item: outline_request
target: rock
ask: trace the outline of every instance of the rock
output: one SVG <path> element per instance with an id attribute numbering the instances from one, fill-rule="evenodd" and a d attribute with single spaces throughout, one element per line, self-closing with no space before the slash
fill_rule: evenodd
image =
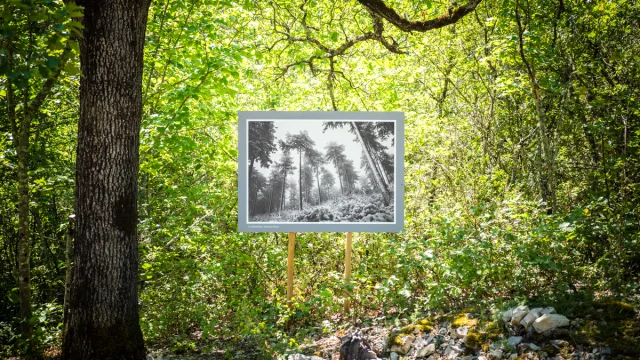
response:
<path id="1" fill-rule="evenodd" d="M 511 320 L 512 325 L 518 325 L 522 319 L 526 316 L 529 311 L 529 310 L 528 306 L 519 306 L 513 310 L 513 314 Z"/>
<path id="2" fill-rule="evenodd" d="M 433 354 L 436 350 L 435 343 L 431 343 L 421 348 L 417 351 L 416 357 L 425 357 Z"/>
<path id="3" fill-rule="evenodd" d="M 469 327 L 468 326 L 465 326 L 455 329 L 454 333 L 456 337 L 461 339 L 466 337 L 468 333 L 469 329 Z"/>
<path id="4" fill-rule="evenodd" d="M 398 360 L 399 357 L 397 353 L 393 352 L 391 352 L 390 355 L 390 360 Z"/>
<path id="5" fill-rule="evenodd" d="M 449 359 L 454 359 L 459 356 L 459 352 L 451 346 L 448 346 L 444 352 L 443 354 L 444 356 L 445 357 Z"/>
<path id="6" fill-rule="evenodd" d="M 503 353 L 504 352 L 500 349 L 496 349 L 488 353 L 487 359 L 490 360 L 495 360 L 502 359 Z"/>
<path id="7" fill-rule="evenodd" d="M 556 314 L 556 310 L 552 307 L 545 307 L 547 308 L 543 308 L 540 312 L 541 315 L 550 314 Z"/>
<path id="8" fill-rule="evenodd" d="M 291 354 L 293 355 L 289 355 L 287 359 L 290 360 L 324 360 L 323 358 L 316 356 L 308 356 L 301 354 Z"/>
<path id="9" fill-rule="evenodd" d="M 507 323 L 509 322 L 513 314 L 513 312 L 514 308 L 504 311 L 501 315 L 501 318 L 502 322 Z"/>
<path id="10" fill-rule="evenodd" d="M 539 317 L 540 317 L 540 313 L 532 310 L 520 321 L 520 325 L 521 325 L 526 329 L 528 329 L 535 320 Z"/>
<path id="11" fill-rule="evenodd" d="M 568 347 L 569 345 L 569 343 L 567 341 L 563 340 L 551 340 L 550 343 L 553 346 L 557 348 L 561 348 Z"/>
<path id="12" fill-rule="evenodd" d="M 361 336 L 359 332 L 355 332 L 355 333 L 342 339 L 340 349 L 340 360 L 367 360 L 378 359 L 376 353 L 371 350 L 366 340 Z"/>
<path id="13" fill-rule="evenodd" d="M 541 350 L 541 348 L 535 344 L 534 343 L 530 343 L 529 345 L 528 343 L 528 347 L 532 350 L 536 351 Z"/>
<path id="14" fill-rule="evenodd" d="M 391 352 L 395 352 L 401 355 L 405 355 L 410 350 L 411 346 L 412 345 L 415 338 L 416 337 L 412 335 L 408 335 L 403 338 L 403 344 L 401 345 L 393 345 L 390 350 Z"/>
<path id="15" fill-rule="evenodd" d="M 509 359 L 513 360 L 518 358 L 518 354 L 516 353 L 512 353 L 509 357 Z"/>
<path id="16" fill-rule="evenodd" d="M 569 319 L 562 315 L 556 314 L 545 314 L 538 318 L 534 321 L 533 326 L 537 333 L 541 333 L 561 327 L 568 326 L 570 322 Z"/>
<path id="17" fill-rule="evenodd" d="M 508 338 L 508 344 L 512 346 L 513 347 L 515 347 L 522 342 L 522 337 L 520 336 L 513 336 Z"/>

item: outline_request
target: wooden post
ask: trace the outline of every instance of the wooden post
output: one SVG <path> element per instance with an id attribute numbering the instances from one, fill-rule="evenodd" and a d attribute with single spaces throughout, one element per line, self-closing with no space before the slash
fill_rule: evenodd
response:
<path id="1" fill-rule="evenodd" d="M 351 275 L 351 261 L 352 239 L 352 233 L 347 231 L 347 235 L 345 249 L 345 276 L 344 274 L 345 281 L 345 285 L 348 286 L 350 285 Z M 344 307 L 345 314 L 348 314 L 350 310 L 350 297 L 351 295 L 349 290 L 346 297 Z"/>
<path id="2" fill-rule="evenodd" d="M 287 281 L 287 294 L 288 304 L 290 308 L 292 307 L 293 289 L 294 264 L 295 237 L 295 233 L 290 231 L 288 238 L 289 239 L 288 246 Z"/>

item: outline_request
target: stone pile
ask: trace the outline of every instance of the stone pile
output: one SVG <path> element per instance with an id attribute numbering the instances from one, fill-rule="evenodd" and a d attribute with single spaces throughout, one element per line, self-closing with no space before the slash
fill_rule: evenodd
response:
<path id="1" fill-rule="evenodd" d="M 358 332 L 343 338 L 340 353 L 331 355 L 327 358 L 307 357 L 296 355 L 290 356 L 288 360 L 368 360 L 372 359 L 401 360 L 423 359 L 430 360 L 497 360 L 501 359 L 556 360 L 570 359 L 575 360 L 605 360 L 607 355 L 611 354 L 611 350 L 606 347 L 585 348 L 570 341 L 568 327 L 574 324 L 566 317 L 557 313 L 553 307 L 533 308 L 519 306 L 498 314 L 502 323 L 494 322 L 495 333 L 491 337 L 483 336 L 487 332 L 479 327 L 479 314 L 467 313 L 453 321 L 449 318 L 435 321 L 425 319 L 413 325 L 391 331 L 388 338 L 384 344 L 378 344 L 374 341 L 368 341 Z"/>

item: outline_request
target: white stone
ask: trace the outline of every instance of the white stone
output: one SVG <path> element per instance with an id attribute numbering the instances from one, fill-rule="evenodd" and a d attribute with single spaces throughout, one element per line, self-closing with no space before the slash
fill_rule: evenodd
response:
<path id="1" fill-rule="evenodd" d="M 539 317 L 540 317 L 540 313 L 532 310 L 520 321 L 520 325 L 521 325 L 526 329 L 528 329 L 535 320 Z"/>
<path id="2" fill-rule="evenodd" d="M 393 352 L 391 352 L 390 355 L 390 360 L 398 360 L 399 357 L 397 353 Z"/>
<path id="3" fill-rule="evenodd" d="M 395 352 L 402 355 L 406 354 L 410 349 L 413 342 L 415 338 L 413 335 L 409 335 L 405 337 L 404 337 L 403 341 L 404 341 L 402 345 L 393 345 L 390 350 L 391 352 Z"/>
<path id="4" fill-rule="evenodd" d="M 555 314 L 556 312 L 556 310 L 552 307 L 547 307 L 545 308 L 544 308 L 540 311 L 541 315 L 550 314 Z"/>
<path id="5" fill-rule="evenodd" d="M 504 352 L 500 349 L 498 349 L 491 351 L 488 355 L 488 359 L 491 360 L 493 360 L 502 359 L 503 353 Z"/>
<path id="6" fill-rule="evenodd" d="M 562 315 L 556 314 L 545 314 L 534 321 L 533 326 L 537 333 L 543 333 L 543 332 L 561 327 L 568 326 L 570 323 L 569 319 Z"/>
<path id="7" fill-rule="evenodd" d="M 468 333 L 469 328 L 466 326 L 462 327 L 460 327 L 455 330 L 455 333 L 456 337 L 461 339 L 466 337 Z"/>
<path id="8" fill-rule="evenodd" d="M 513 336 L 508 338 L 508 344 L 514 347 L 521 343 L 522 341 L 522 337 L 520 336 Z"/>
<path id="9" fill-rule="evenodd" d="M 526 306 L 520 306 L 515 309 L 514 308 L 513 314 L 511 320 L 512 325 L 518 325 L 522 319 L 526 316 L 530 309 Z"/>
<path id="10" fill-rule="evenodd" d="M 528 347 L 532 350 L 537 351 L 541 349 L 540 347 L 535 344 L 531 343 L 527 345 L 529 346 Z"/>
<path id="11" fill-rule="evenodd" d="M 513 314 L 513 309 L 514 311 L 513 307 L 512 309 L 507 310 L 503 312 L 501 316 L 501 320 L 505 323 L 508 323 L 510 320 Z"/>
<path id="12" fill-rule="evenodd" d="M 436 350 L 435 343 L 431 343 L 421 348 L 417 351 L 416 357 L 425 357 L 435 353 Z"/>

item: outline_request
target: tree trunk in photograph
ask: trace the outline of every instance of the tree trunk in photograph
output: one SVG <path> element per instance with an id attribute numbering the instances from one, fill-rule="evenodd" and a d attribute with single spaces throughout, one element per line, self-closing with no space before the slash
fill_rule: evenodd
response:
<path id="1" fill-rule="evenodd" d="M 274 187 L 272 185 L 272 188 L 270 192 L 270 196 L 268 208 L 268 213 L 271 214 L 272 210 L 272 203 L 274 191 Z"/>
<path id="2" fill-rule="evenodd" d="M 285 198 L 286 180 L 286 176 L 287 170 L 288 169 L 284 168 L 284 172 L 282 188 L 280 206 L 279 215 L 280 215 L 282 210 L 283 210 Z"/>
<path id="3" fill-rule="evenodd" d="M 336 160 L 335 165 L 339 181 L 341 192 L 342 195 L 344 195 L 344 191 L 341 177 L 339 165 L 338 167 L 338 164 Z"/>
<path id="4" fill-rule="evenodd" d="M 322 203 L 321 190 L 321 186 L 320 186 L 318 170 L 316 168 L 316 177 L 318 190 L 319 200 L 318 204 L 320 204 Z"/>
<path id="5" fill-rule="evenodd" d="M 301 157 L 302 151 L 300 148 L 299 153 L 299 210 L 302 210 L 302 184 L 301 180 L 302 178 L 302 174 Z"/>
<path id="6" fill-rule="evenodd" d="M 252 176 L 254 164 L 255 159 L 251 159 L 249 166 L 249 170 L 248 179 L 252 179 Z"/>
<path id="7" fill-rule="evenodd" d="M 80 57 L 82 76 L 80 80 L 80 110 L 76 170 L 76 226 L 68 327 L 63 346 L 63 359 L 145 359 L 144 342 L 139 322 L 138 293 L 137 181 L 139 166 L 139 138 L 142 109 L 142 94 L 143 50 L 149 1 L 128 1 L 106 0 L 97 2 L 82 1 L 78 4 L 84 7 L 83 36 L 80 41 Z"/>
<path id="8" fill-rule="evenodd" d="M 369 165 L 373 173 L 375 180 L 379 187 L 383 196 L 384 201 L 387 206 L 390 202 L 391 197 L 386 187 L 383 183 L 380 175 L 377 171 L 370 153 L 369 154 L 368 148 L 365 143 L 360 132 L 360 131 L 355 122 L 352 121 L 351 123 L 357 136 L 362 147 L 366 157 Z"/>

